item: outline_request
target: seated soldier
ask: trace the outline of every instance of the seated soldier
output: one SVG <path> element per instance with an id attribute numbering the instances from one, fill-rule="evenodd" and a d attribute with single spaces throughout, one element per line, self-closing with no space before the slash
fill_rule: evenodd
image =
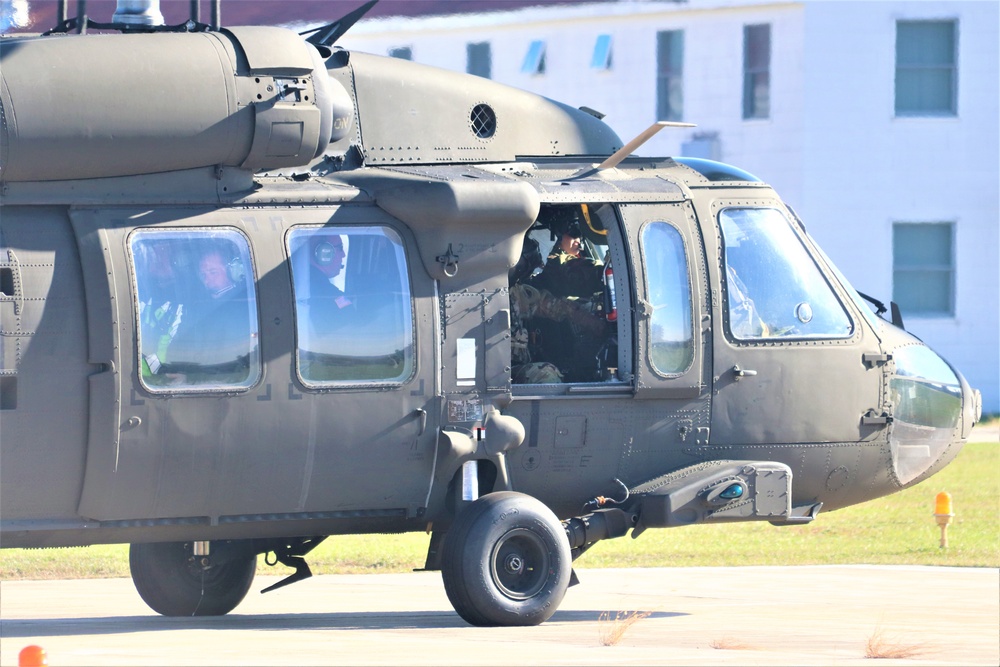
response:
<path id="1" fill-rule="evenodd" d="M 222 246 L 204 251 L 198 263 L 198 273 L 201 289 L 189 299 L 175 336 L 167 349 L 168 360 L 163 361 L 154 373 L 168 377 L 171 384 L 239 383 L 248 379 L 250 371 L 250 356 L 256 344 L 256 324 L 253 320 L 244 281 L 233 276 L 235 261 Z"/>
<path id="2" fill-rule="evenodd" d="M 603 263 L 584 254 L 581 224 L 582 210 L 577 206 L 556 206 L 543 209 L 538 221 L 547 227 L 555 240 L 555 244 L 541 273 L 532 280 L 531 284 L 540 289 L 544 289 L 558 297 L 567 297 L 592 298 L 595 294 L 603 291 Z"/>
<path id="3" fill-rule="evenodd" d="M 609 335 L 607 322 L 591 310 L 590 302 L 574 298 L 558 298 L 547 289 L 536 286 L 530 276 L 542 264 L 537 242 L 526 236 L 521 258 L 509 274 L 512 315 L 512 381 L 516 384 L 531 384 L 592 381 L 596 375 L 596 354 Z"/>

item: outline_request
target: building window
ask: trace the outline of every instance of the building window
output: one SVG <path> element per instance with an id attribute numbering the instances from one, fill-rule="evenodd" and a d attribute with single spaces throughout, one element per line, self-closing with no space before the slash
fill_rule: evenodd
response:
<path id="1" fill-rule="evenodd" d="M 611 69 L 612 63 L 612 39 L 610 34 L 602 34 L 597 37 L 595 44 L 590 67 L 599 70 L 606 70 Z"/>
<path id="2" fill-rule="evenodd" d="M 545 46 L 545 42 L 541 40 L 535 40 L 530 43 L 521 68 L 521 72 L 525 74 L 544 74 L 546 70 Z"/>
<path id="3" fill-rule="evenodd" d="M 764 119 L 769 117 L 770 80 L 769 69 L 770 65 L 771 37 L 769 24 L 744 26 L 744 50 L 743 119 Z"/>
<path id="4" fill-rule="evenodd" d="M 893 299 L 899 306 L 904 315 L 940 317 L 954 316 L 954 291 L 955 277 L 954 246 L 954 225 L 950 223 L 894 223 L 893 228 Z"/>
<path id="5" fill-rule="evenodd" d="M 400 236 L 388 227 L 296 227 L 289 233 L 287 241 L 293 284 L 297 340 L 296 360 L 300 379 L 306 386 L 317 387 L 364 385 L 396 385 L 408 381 L 414 370 L 414 343 L 412 305 L 404 247 Z"/>
<path id="6" fill-rule="evenodd" d="M 492 63 L 491 46 L 489 42 L 467 43 L 467 59 L 466 72 L 475 75 L 480 76 L 487 79 L 491 78 L 491 67 Z"/>
<path id="7" fill-rule="evenodd" d="M 245 389 L 256 383 L 261 374 L 255 285 L 248 241 L 237 229 L 138 230 L 130 236 L 129 247 L 133 267 L 138 336 L 140 379 L 144 387 L 151 392 L 226 391 Z"/>
<path id="8" fill-rule="evenodd" d="M 657 32 L 657 120 L 682 121 L 683 109 L 683 67 L 684 31 L 677 30 Z"/>
<path id="9" fill-rule="evenodd" d="M 896 116 L 954 116 L 957 112 L 957 26 L 955 21 L 897 21 L 896 37 L 895 110 Z"/>
<path id="10" fill-rule="evenodd" d="M 401 47 L 389 48 L 388 55 L 391 57 L 413 61 L 412 52 L 412 46 L 403 46 Z"/>

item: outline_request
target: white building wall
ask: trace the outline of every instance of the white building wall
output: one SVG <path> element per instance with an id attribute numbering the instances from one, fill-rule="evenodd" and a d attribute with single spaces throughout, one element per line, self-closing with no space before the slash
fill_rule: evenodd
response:
<path id="1" fill-rule="evenodd" d="M 414 61 L 460 71 L 466 68 L 466 43 L 488 41 L 492 47 L 492 79 L 576 106 L 588 106 L 607 114 L 606 122 L 626 141 L 656 120 L 656 34 L 663 30 L 684 30 L 684 120 L 698 124 L 697 130 L 664 129 L 639 151 L 647 155 L 681 155 L 681 145 L 697 132 L 718 132 L 723 159 L 768 181 L 804 219 L 810 232 L 858 289 L 888 302 L 892 294 L 892 222 L 953 222 L 956 226 L 956 312 L 953 318 L 906 319 L 907 328 L 949 359 L 983 393 L 985 410 L 1000 413 L 1000 139 L 998 2 L 792 2 L 785 0 L 690 0 L 686 2 L 626 2 L 520 10 L 496 14 L 379 21 L 359 24 L 342 41 L 343 47 L 384 54 L 394 46 L 412 46 Z M 895 26 L 897 19 L 958 19 L 959 23 L 958 117 L 950 118 L 894 118 Z M 760 23 L 771 24 L 770 118 L 762 120 L 742 120 L 743 26 Z M 538 75 L 520 73 L 524 57 L 533 39 L 546 41 L 546 73 Z M 613 35 L 613 67 L 607 71 L 589 69 L 597 35 Z"/>
<path id="2" fill-rule="evenodd" d="M 955 224 L 956 300 L 954 317 L 904 318 L 906 327 L 953 363 L 984 396 L 985 410 L 1000 412 L 1000 278 L 1000 182 L 1000 102 L 998 98 L 998 4 L 990 2 L 887 2 L 845 3 L 806 3 L 804 70 L 805 131 L 803 135 L 804 168 L 801 212 L 812 234 L 858 289 L 888 301 L 892 294 L 892 227 L 894 222 L 950 222 Z M 895 42 L 896 20 L 945 19 L 958 20 L 958 117 L 928 118 L 895 118 L 894 111 Z"/>

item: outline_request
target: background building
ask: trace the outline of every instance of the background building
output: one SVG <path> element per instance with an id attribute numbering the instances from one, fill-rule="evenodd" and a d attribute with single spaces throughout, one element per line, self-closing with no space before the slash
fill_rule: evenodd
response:
<path id="1" fill-rule="evenodd" d="M 692 155 L 732 163 L 771 183 L 804 220 L 808 229 L 856 288 L 881 300 L 900 304 L 907 328 L 948 358 L 983 394 L 985 411 L 1000 413 L 1000 98 L 1000 3 L 993 1 L 832 2 L 795 0 L 602 0 L 383 0 L 341 40 L 342 46 L 485 76 L 577 106 L 588 106 L 608 115 L 605 120 L 626 141 L 659 119 L 697 123 L 696 130 L 663 130 L 639 151 L 647 155 Z M 222 24 L 284 24 L 302 29 L 339 18 L 362 2 L 230 0 L 222 2 Z M 31 7 L 28 30 L 43 30 L 55 24 L 54 0 L 0 0 L 24 24 L 24 4 Z M 182 23 L 187 17 L 189 1 L 162 0 L 166 23 Z M 88 13 L 97 20 L 110 20 L 115 0 L 88 0 Z M 202 0 L 202 17 L 209 16 L 209 4 Z"/>

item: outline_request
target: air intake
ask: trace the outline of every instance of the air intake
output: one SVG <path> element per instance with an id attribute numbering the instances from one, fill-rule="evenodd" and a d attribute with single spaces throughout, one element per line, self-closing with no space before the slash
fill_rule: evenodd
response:
<path id="1" fill-rule="evenodd" d="M 488 104 L 478 104 L 472 110 L 470 116 L 470 125 L 473 132 L 476 136 L 482 139 L 489 139 L 496 133 L 497 121 L 495 111 Z"/>

